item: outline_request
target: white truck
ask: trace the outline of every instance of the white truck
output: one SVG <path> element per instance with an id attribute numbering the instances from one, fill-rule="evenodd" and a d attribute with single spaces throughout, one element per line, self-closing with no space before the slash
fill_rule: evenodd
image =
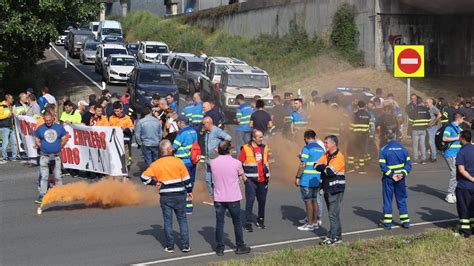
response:
<path id="1" fill-rule="evenodd" d="M 162 42 L 152 41 L 144 41 L 139 44 L 137 60 L 142 63 L 162 63 L 166 62 L 170 52 L 169 51 L 168 45 Z"/>
<path id="2" fill-rule="evenodd" d="M 248 65 L 245 61 L 234 58 L 228 57 L 208 57 L 204 62 L 202 72 L 199 78 L 199 81 L 202 94 L 209 97 L 215 93 L 213 92 L 219 90 L 219 84 L 221 79 L 221 75 L 225 68 L 231 66 L 246 66 Z"/>
<path id="3" fill-rule="evenodd" d="M 242 94 L 247 102 L 250 102 L 256 98 L 263 100 L 266 108 L 273 108 L 273 102 L 272 87 L 270 78 L 267 72 L 259 68 L 251 66 L 247 66 L 227 66 L 222 73 L 218 90 L 213 90 L 212 98 L 225 112 L 234 113 L 236 108 L 239 106 L 236 102 L 236 97 L 238 94 Z"/>

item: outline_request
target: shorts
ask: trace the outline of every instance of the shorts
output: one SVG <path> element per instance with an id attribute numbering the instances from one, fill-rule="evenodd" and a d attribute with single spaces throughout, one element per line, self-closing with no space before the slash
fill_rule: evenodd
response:
<path id="1" fill-rule="evenodd" d="M 304 201 L 316 201 L 320 190 L 320 187 L 312 187 L 300 186 L 300 190 L 303 202 Z"/>

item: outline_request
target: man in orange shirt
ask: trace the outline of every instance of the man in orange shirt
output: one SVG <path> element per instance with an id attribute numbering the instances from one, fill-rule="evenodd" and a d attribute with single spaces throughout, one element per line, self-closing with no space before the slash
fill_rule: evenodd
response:
<path id="1" fill-rule="evenodd" d="M 160 142 L 159 146 L 159 150 L 162 157 L 151 164 L 140 177 L 144 184 L 159 187 L 160 199 L 160 203 L 162 210 L 164 222 L 164 229 L 166 241 L 166 245 L 164 251 L 170 253 L 174 253 L 173 221 L 172 216 L 174 211 L 180 228 L 180 233 L 181 251 L 185 253 L 190 252 L 187 218 L 185 209 L 187 197 L 192 198 L 192 186 L 190 177 L 186 167 L 182 160 L 173 156 L 173 148 L 171 142 L 166 139 Z"/>
<path id="2" fill-rule="evenodd" d="M 124 144 L 126 160 L 126 164 L 129 172 L 130 171 L 130 167 L 132 163 L 131 148 L 131 139 L 133 135 L 134 131 L 134 125 L 130 117 L 123 112 L 123 104 L 119 101 L 115 101 L 113 104 L 113 114 L 109 118 L 109 122 L 110 126 L 117 126 L 122 128 L 124 135 Z M 125 176 L 123 181 L 128 180 Z"/>
<path id="3" fill-rule="evenodd" d="M 102 105 L 97 104 L 94 108 L 94 115 L 91 119 L 90 122 L 90 126 L 110 126 L 110 124 L 105 115 L 103 115 L 103 113 L 104 109 L 103 109 Z"/>

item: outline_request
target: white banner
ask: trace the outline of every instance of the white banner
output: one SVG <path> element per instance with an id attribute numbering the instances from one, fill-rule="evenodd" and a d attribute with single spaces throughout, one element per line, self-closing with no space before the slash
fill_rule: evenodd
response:
<path id="1" fill-rule="evenodd" d="M 29 116 L 19 115 L 20 116 L 15 115 L 14 119 L 15 125 L 15 130 L 16 138 L 18 142 L 18 148 L 20 152 L 25 152 L 29 158 L 35 158 L 38 156 L 37 149 L 34 148 L 35 143 L 34 138 L 34 132 L 37 126 L 37 119 Z"/>
<path id="2" fill-rule="evenodd" d="M 125 156 L 123 130 L 119 127 L 106 127 L 98 126 L 90 127 L 82 125 L 73 125 L 69 124 L 64 126 L 69 136 L 69 140 L 61 152 L 62 161 L 64 168 L 95 172 L 112 176 L 123 176 L 127 175 L 127 170 Z"/>

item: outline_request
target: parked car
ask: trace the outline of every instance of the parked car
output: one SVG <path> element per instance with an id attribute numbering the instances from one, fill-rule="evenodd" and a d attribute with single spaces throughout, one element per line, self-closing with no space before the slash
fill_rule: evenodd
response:
<path id="1" fill-rule="evenodd" d="M 96 41 L 97 39 L 99 26 L 100 22 L 98 21 L 93 21 L 95 22 L 90 22 L 89 25 L 89 30 L 92 31 L 95 36 Z"/>
<path id="2" fill-rule="evenodd" d="M 233 113 L 238 106 L 235 100 L 236 95 L 243 94 L 247 102 L 251 102 L 258 95 L 264 102 L 266 107 L 273 108 L 273 103 L 272 88 L 270 78 L 267 72 L 259 68 L 251 66 L 228 66 L 222 73 L 218 91 L 213 89 L 211 96 L 225 112 Z"/>
<path id="3" fill-rule="evenodd" d="M 65 40 L 69 32 L 69 30 L 64 30 L 58 37 L 55 42 L 55 44 L 59 46 L 61 45 L 65 45 Z"/>
<path id="4" fill-rule="evenodd" d="M 68 34 L 68 52 L 71 57 L 78 57 L 79 55 L 82 44 L 86 42 L 88 40 L 94 40 L 94 35 L 91 31 L 87 30 L 71 30 Z"/>
<path id="5" fill-rule="evenodd" d="M 153 95 L 158 94 L 162 97 L 166 97 L 166 95 L 171 93 L 174 97 L 176 102 L 179 102 L 179 95 L 173 71 L 168 65 L 162 64 L 148 64 L 138 63 L 130 75 L 127 85 L 128 89 L 130 92 L 130 100 L 132 105 L 139 109 L 145 104 L 150 102 Z"/>
<path id="6" fill-rule="evenodd" d="M 321 98 L 324 101 L 328 101 L 329 104 L 335 103 L 341 107 L 347 110 L 352 110 L 352 105 L 357 101 L 362 100 L 368 103 L 372 97 L 376 96 L 367 88 L 363 87 L 344 87 L 340 86 L 342 87 L 338 87 L 333 91 L 329 92 L 323 95 Z"/>
<path id="7" fill-rule="evenodd" d="M 203 65 L 204 59 L 197 56 L 193 54 L 174 54 L 172 59 L 168 61 L 168 65 L 172 68 L 175 75 L 177 85 L 180 90 L 185 92 L 189 94 L 192 94 L 200 89 L 199 78 Z"/>
<path id="8" fill-rule="evenodd" d="M 166 58 L 161 57 L 163 58 L 159 61 L 161 61 L 165 62 L 167 60 L 167 56 L 169 56 L 169 50 L 168 45 L 162 42 L 152 41 L 142 41 L 144 42 L 140 42 L 140 43 L 137 56 L 138 61 L 142 63 L 159 63 L 158 58 L 159 55 L 166 56 Z"/>
<path id="9" fill-rule="evenodd" d="M 120 22 L 111 20 L 102 20 L 104 21 L 100 21 L 98 30 L 97 39 L 100 43 L 101 42 L 107 37 L 112 37 L 117 36 L 123 38 L 123 34 L 122 29 Z"/>
<path id="10" fill-rule="evenodd" d="M 106 59 L 107 59 L 109 55 L 114 54 L 120 54 L 127 55 L 128 53 L 125 47 L 121 45 L 113 44 L 99 44 L 96 51 L 95 67 L 95 71 L 100 74 L 102 75 L 105 68 Z"/>
<path id="11" fill-rule="evenodd" d="M 83 44 L 80 51 L 80 62 L 83 64 L 94 64 L 95 62 L 96 53 L 97 47 L 99 43 L 97 41 L 93 40 L 89 40 L 84 43 Z"/>
<path id="12" fill-rule="evenodd" d="M 139 45 L 139 43 L 129 43 L 127 44 L 126 45 L 126 49 L 127 49 L 129 54 L 134 56 L 137 57 Z"/>
<path id="13" fill-rule="evenodd" d="M 129 77 L 129 76 L 136 64 L 136 59 L 132 55 L 112 54 L 107 58 L 103 76 L 104 81 L 108 84 L 113 83 L 126 83 Z"/>
<path id="14" fill-rule="evenodd" d="M 200 83 L 201 93 L 210 97 L 210 96 L 214 94 L 214 91 L 218 91 L 220 87 L 220 82 L 222 73 L 226 67 L 233 66 L 247 66 L 248 64 L 244 61 L 239 59 L 227 57 L 208 57 L 204 62 L 202 72 L 199 79 Z"/>

